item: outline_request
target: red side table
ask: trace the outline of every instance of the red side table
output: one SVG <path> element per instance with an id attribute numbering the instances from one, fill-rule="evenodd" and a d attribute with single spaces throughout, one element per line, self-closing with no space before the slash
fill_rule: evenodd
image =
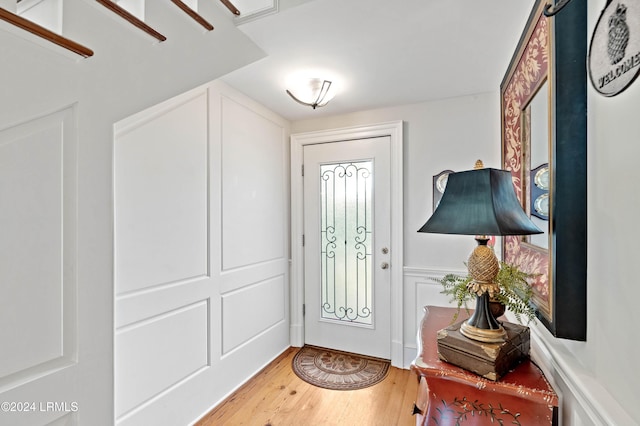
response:
<path id="1" fill-rule="evenodd" d="M 558 397 L 538 367 L 528 359 L 524 361 L 498 381 L 492 381 L 438 359 L 436 339 L 437 331 L 451 324 L 456 308 L 447 308 L 427 306 L 418 337 L 418 356 L 411 365 L 411 370 L 417 374 L 419 382 L 418 393 L 414 411 L 417 416 L 416 425 L 469 425 L 532 425 L 557 424 Z M 462 308 L 458 320 L 464 320 L 468 315 Z"/>

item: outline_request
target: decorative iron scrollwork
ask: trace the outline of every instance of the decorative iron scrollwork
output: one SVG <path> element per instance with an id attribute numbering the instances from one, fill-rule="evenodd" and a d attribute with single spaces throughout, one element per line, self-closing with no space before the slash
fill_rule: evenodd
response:
<path id="1" fill-rule="evenodd" d="M 372 325 L 372 211 L 372 161 L 357 162 L 323 165 L 320 170 L 321 196 L 321 245 L 322 281 L 321 316 L 325 319 L 359 323 L 368 325 Z"/>

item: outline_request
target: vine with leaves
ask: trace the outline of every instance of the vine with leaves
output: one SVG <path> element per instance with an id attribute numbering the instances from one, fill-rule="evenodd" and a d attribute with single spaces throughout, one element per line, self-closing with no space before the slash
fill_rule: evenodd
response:
<path id="1" fill-rule="evenodd" d="M 533 294 L 533 290 L 528 281 L 538 276 L 520 270 L 517 266 L 508 264 L 504 262 L 500 262 L 500 269 L 496 277 L 495 281 L 498 285 L 500 291 L 495 296 L 494 300 L 501 303 L 512 312 L 518 321 L 522 323 L 525 318 L 527 323 L 535 320 L 536 316 L 536 310 L 531 301 Z M 457 303 L 458 312 L 457 310 L 454 316 L 453 321 L 457 319 L 460 308 L 464 305 L 468 311 L 467 302 L 473 301 L 477 297 L 474 293 L 469 291 L 468 287 L 472 280 L 471 275 L 462 276 L 454 274 L 448 274 L 441 278 L 430 278 L 439 283 L 444 287 L 441 293 L 451 296 L 451 302 Z"/>

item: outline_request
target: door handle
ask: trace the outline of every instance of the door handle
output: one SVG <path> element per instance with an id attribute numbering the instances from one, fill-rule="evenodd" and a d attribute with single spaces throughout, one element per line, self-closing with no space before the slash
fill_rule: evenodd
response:
<path id="1" fill-rule="evenodd" d="M 389 263 L 385 262 L 384 261 L 381 265 L 381 269 L 388 269 L 389 267 Z"/>

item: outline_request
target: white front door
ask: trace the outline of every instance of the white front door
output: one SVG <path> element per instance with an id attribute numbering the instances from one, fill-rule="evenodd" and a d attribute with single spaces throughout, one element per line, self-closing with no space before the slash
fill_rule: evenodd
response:
<path id="1" fill-rule="evenodd" d="M 304 213 L 305 343 L 388 359 L 391 357 L 390 282 L 391 237 L 390 232 L 390 170 L 391 142 L 389 136 L 304 146 Z"/>

